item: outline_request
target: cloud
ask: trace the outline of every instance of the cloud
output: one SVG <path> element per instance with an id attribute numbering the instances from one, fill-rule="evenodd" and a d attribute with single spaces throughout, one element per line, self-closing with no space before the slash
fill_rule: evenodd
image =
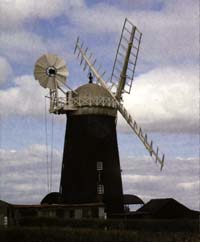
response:
<path id="1" fill-rule="evenodd" d="M 139 124 L 147 130 L 155 131 L 194 132 L 198 129 L 198 121 L 199 117 L 198 112 L 199 108 L 198 95 L 199 97 L 198 78 L 198 68 L 194 68 L 189 66 L 184 67 L 174 67 L 158 68 L 137 77 L 133 85 L 131 95 L 124 95 L 124 105 Z M 125 124 L 120 116 L 119 125 L 124 126 Z"/>
<path id="2" fill-rule="evenodd" d="M 166 163 L 162 172 L 160 172 L 157 166 L 151 162 L 150 158 L 146 157 L 136 157 L 132 156 L 131 158 L 124 157 L 121 164 L 123 172 L 122 173 L 123 186 L 124 188 L 124 193 L 129 193 L 134 194 L 139 196 L 146 202 L 154 198 L 164 198 L 171 197 L 179 201 L 189 207 L 198 210 L 199 208 L 199 186 L 198 163 L 198 157 L 188 158 L 181 157 L 173 159 L 168 159 Z"/>
<path id="3" fill-rule="evenodd" d="M 143 129 L 147 131 L 181 132 L 195 132 L 198 128 L 198 77 L 196 69 L 188 66 L 187 68 L 181 67 L 178 69 L 173 67 L 159 68 L 139 76 L 135 80 L 133 84 L 131 95 L 124 95 L 124 105 L 132 116 Z M 0 91 L 1 97 L 1 109 L 6 116 L 13 115 L 23 116 L 26 115 L 37 117 L 44 115 L 44 96 L 48 94 L 48 90 L 41 87 L 38 82 L 34 80 L 33 76 L 29 75 L 24 75 L 14 79 L 15 86 Z M 128 126 L 122 117 L 120 115 L 118 122 L 120 130 L 128 130 Z M 49 105 L 48 100 L 46 105 Z"/>
<path id="4" fill-rule="evenodd" d="M 198 181 L 190 182 L 183 182 L 178 184 L 177 186 L 186 190 L 190 190 L 195 189 L 197 190 L 199 185 L 199 181 L 197 180 Z"/>
<path id="5" fill-rule="evenodd" d="M 41 116 L 43 119 L 46 111 L 47 116 L 49 113 L 50 102 L 49 101 L 49 89 L 41 87 L 38 81 L 34 79 L 33 75 L 22 75 L 24 76 L 19 76 L 15 78 L 12 82 L 12 86 L 4 89 L 0 89 L 0 97 L 1 95 L 0 104 L 1 114 L 2 112 L 4 120 L 11 118 L 17 118 L 26 117 L 27 121 L 27 126 L 30 121 L 31 122 L 29 118 L 34 118 L 39 121 L 41 121 Z M 56 121 L 61 123 L 65 123 L 65 115 L 57 115 Z M 62 97 L 62 92 L 61 95 Z"/>
<path id="6" fill-rule="evenodd" d="M 124 8 L 127 9 L 140 9 L 138 10 L 146 9 L 157 10 L 161 8 L 165 2 L 164 0 L 139 0 L 141 1 L 133 0 L 126 0 L 122 1 L 118 0 L 108 0 L 107 3 L 109 3 L 111 5 L 115 3 L 119 4 L 122 9 Z"/>
<path id="7" fill-rule="evenodd" d="M 108 65 L 110 71 L 123 22 L 126 16 L 143 32 L 143 36 L 137 70 L 139 72 L 144 72 L 156 66 L 175 65 L 182 63 L 187 64 L 193 64 L 198 62 L 198 29 L 198 8 L 194 0 L 188 4 L 187 0 L 179 1 L 150 1 L 146 0 L 138 2 L 136 1 L 127 1 L 123 4 L 110 2 L 104 2 L 96 4 L 92 4 L 82 0 L 71 1 L 57 0 L 51 1 L 51 5 L 47 0 L 36 1 L 12 0 L 10 1 L 1 1 L 0 6 L 1 11 L 0 18 L 1 29 L 0 40 L 1 51 L 7 58 L 21 65 L 33 65 L 35 60 L 43 53 L 50 51 L 61 55 L 64 51 L 67 53 L 66 48 L 70 50 L 73 48 L 71 42 L 76 40 L 74 36 L 79 35 L 84 38 L 86 43 L 93 41 L 93 43 L 97 58 L 102 57 L 105 67 Z M 55 29 L 55 36 L 47 36 L 45 30 L 49 28 Z M 153 7 L 158 5 L 162 8 L 154 10 Z M 42 20 L 46 20 L 48 24 L 43 26 Z M 62 16 L 62 21 L 56 20 Z M 124 9 L 121 5 L 129 7 Z M 36 28 L 30 27 L 36 24 Z M 43 31 L 39 28 L 43 27 Z M 48 5 L 48 12 L 46 10 Z M 68 47 L 66 47 L 65 40 Z"/>
<path id="8" fill-rule="evenodd" d="M 44 42 L 43 38 L 33 33 L 25 31 L 21 30 L 23 31 L 3 32 L 2 32 L 0 36 L 0 40 L 1 52 L 9 59 L 13 61 L 19 65 L 30 64 L 34 65 L 33 59 L 35 60 L 34 61 L 42 54 L 46 52 L 47 48 Z"/>
<path id="9" fill-rule="evenodd" d="M 0 183 L 1 199 L 6 200 L 13 203 L 39 203 L 42 199 L 47 193 L 47 167 L 46 150 L 46 146 L 41 144 L 35 144 L 19 150 L 0 149 L 1 162 L 0 167 Z M 61 164 L 62 154 L 59 150 L 53 148 L 52 173 L 52 182 L 54 191 L 59 191 L 59 184 Z M 50 180 L 50 166 L 51 160 L 49 155 L 48 166 L 49 174 L 48 176 Z M 50 153 L 50 146 L 49 148 L 48 148 Z"/>
<path id="10" fill-rule="evenodd" d="M 14 81 L 15 87 L 11 87 L 0 91 L 1 101 L 0 99 L 1 112 L 4 113 L 4 117 L 6 117 L 10 115 L 26 116 L 27 115 L 34 116 L 38 117 L 44 114 L 44 106 L 45 104 L 44 97 L 47 93 L 48 95 L 48 90 L 41 87 L 38 82 L 34 80 L 33 76 L 25 75 L 23 76 L 17 77 Z"/>
<path id="11" fill-rule="evenodd" d="M 127 175 L 126 174 L 122 176 L 124 177 L 123 178 L 124 182 L 129 183 L 140 182 L 144 182 L 144 181 L 152 183 L 150 182 L 158 182 L 163 178 L 161 177 L 149 175 L 148 176 L 144 175 L 129 175 L 131 174 Z"/>
<path id="12" fill-rule="evenodd" d="M 33 20 L 37 18 L 42 19 L 49 19 L 53 18 L 58 17 L 63 14 L 65 14 L 73 8 L 80 7 L 84 4 L 84 0 L 74 0 L 76 1 L 68 0 L 69 1 L 61 0 L 51 0 L 51 3 L 47 0 L 34 1 L 18 0 L 2 0 L 0 3 L 0 25 L 1 29 L 12 29 L 21 28 L 25 22 L 31 19 L 33 19 Z"/>
<path id="13" fill-rule="evenodd" d="M 0 80 L 0 85 L 1 85 L 7 81 L 9 81 L 9 77 L 10 78 L 12 77 L 12 73 L 13 71 L 11 66 L 5 57 L 0 56 L 0 71 L 1 75 Z"/>
<path id="14" fill-rule="evenodd" d="M 124 15 L 122 11 L 114 6 L 112 6 L 105 4 L 97 4 L 92 7 L 88 7 L 77 9 L 73 9 L 75 10 L 70 13 L 70 18 L 72 23 L 83 32 L 86 31 L 89 33 L 97 33 L 101 34 L 105 32 L 119 32 L 124 19 Z"/>
<path id="15" fill-rule="evenodd" d="M 73 28 L 77 29 L 79 35 L 84 36 L 86 32 L 88 36 L 98 35 L 98 38 L 102 38 L 102 42 L 99 46 L 103 45 L 106 38 L 106 34 L 110 33 L 114 46 L 107 49 L 113 48 L 113 51 L 115 51 L 114 45 L 119 41 L 120 33 L 124 19 L 127 17 L 138 27 L 143 34 L 142 42 L 140 52 L 139 70 L 144 72 L 144 71 L 156 66 L 163 66 L 171 64 L 191 64 L 198 63 L 198 53 L 197 49 L 199 45 L 198 36 L 198 7 L 194 1 L 189 5 L 187 0 L 182 1 L 163 1 L 163 7 L 158 11 L 154 11 L 150 8 L 142 9 L 135 9 L 130 7 L 129 9 L 120 9 L 120 5 L 101 3 L 71 11 L 69 15 Z M 61 29 L 68 29 L 66 26 Z M 102 36 L 105 36 L 104 41 Z M 191 40 L 193 44 L 191 46 Z"/>
<path id="16" fill-rule="evenodd" d="M 139 196 L 147 202 L 149 200 L 153 198 L 172 197 L 189 207 L 194 209 L 198 209 L 199 192 L 198 161 L 198 157 L 187 158 L 179 157 L 175 159 L 169 159 L 166 164 L 162 172 L 160 172 L 157 166 L 151 162 L 149 157 L 143 156 L 132 156 L 128 158 L 124 157 L 121 162 L 124 193 L 131 193 Z M 46 194 L 47 192 L 47 171 L 46 146 L 42 144 L 33 144 L 33 145 L 25 147 L 19 150 L 5 149 L 0 150 L 1 159 L 0 168 L 0 183 L 1 199 L 14 203 L 39 203 Z M 58 191 L 59 189 L 61 163 L 62 159 L 62 150 L 53 148 L 53 163 L 52 175 L 53 191 Z M 49 157 L 48 167 L 50 167 L 50 155 Z"/>
<path id="17" fill-rule="evenodd" d="M 56 18 L 59 18 L 65 14 L 65 22 L 67 22 L 67 14 L 73 9 L 81 7 L 85 2 L 81 0 L 70 1 L 58 0 L 52 0 L 50 4 L 47 0 L 34 1 L 16 0 L 2 0 L 0 3 L 0 26 L 1 30 L 0 37 L 0 49 L 2 54 L 8 58 L 10 62 L 20 66 L 20 68 L 33 66 L 36 59 L 41 55 L 47 52 L 52 52 L 56 54 L 60 54 L 64 52 L 64 47 L 66 43 L 62 38 L 62 34 L 56 34 L 56 30 L 59 29 L 60 25 Z M 49 31 L 55 34 L 52 38 L 47 36 L 48 28 L 54 28 Z M 44 21 L 48 27 L 43 27 Z M 41 30 L 41 26 L 43 26 L 42 32 Z"/>

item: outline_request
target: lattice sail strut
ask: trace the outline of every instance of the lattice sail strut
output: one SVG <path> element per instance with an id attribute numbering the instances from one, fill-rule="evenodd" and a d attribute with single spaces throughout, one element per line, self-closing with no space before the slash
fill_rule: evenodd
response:
<path id="1" fill-rule="evenodd" d="M 106 73 L 106 71 L 103 71 L 100 75 L 99 72 L 101 71 L 101 67 L 103 66 L 99 65 L 96 69 L 95 67 L 97 64 L 97 58 L 96 60 L 93 56 L 93 53 L 88 54 L 88 48 L 83 49 L 83 43 L 80 43 L 80 40 L 78 36 L 76 43 L 74 53 L 74 55 L 77 51 L 78 49 L 78 53 L 77 57 L 79 58 L 80 56 L 80 65 L 83 65 L 83 71 L 85 71 L 88 67 L 91 72 L 93 73 L 98 83 L 100 77 L 102 78 Z M 106 87 L 107 89 L 107 86 L 103 86 Z"/>
<path id="2" fill-rule="evenodd" d="M 130 93 L 134 77 L 135 69 L 137 61 L 139 50 L 142 34 L 128 19 L 125 19 L 118 47 L 112 71 L 111 79 L 111 83 L 116 84 L 118 86 L 116 95 L 117 99 L 119 99 L 123 93 Z"/>
<path id="3" fill-rule="evenodd" d="M 153 141 L 152 141 L 149 143 L 147 136 L 147 134 L 144 134 L 141 128 L 141 126 L 140 128 L 134 119 L 133 121 L 133 119 L 126 109 L 124 108 L 122 104 L 119 104 L 118 107 L 118 109 L 127 122 L 131 128 L 141 141 L 152 157 L 155 161 L 156 163 L 159 162 L 161 166 L 161 170 L 162 170 L 164 163 L 164 153 L 161 159 L 158 154 L 159 150 L 159 147 L 157 147 L 156 152 L 153 148 Z"/>
<path id="4" fill-rule="evenodd" d="M 142 129 L 138 126 L 136 122 L 131 116 L 121 103 L 118 100 L 115 95 L 110 90 L 102 76 L 96 69 L 91 61 L 91 57 L 87 55 L 87 51 L 82 49 L 83 45 L 84 44 L 80 44 L 79 39 L 78 37 L 75 47 L 75 51 L 74 52 L 75 54 L 78 49 L 78 56 L 81 60 L 80 64 L 82 64 L 84 60 L 84 70 L 87 67 L 91 70 L 96 79 L 109 93 L 113 99 L 116 103 L 116 105 L 119 111 L 125 119 L 131 128 L 141 141 L 152 157 L 156 162 L 160 163 L 162 170 L 164 163 L 164 154 L 161 159 L 158 153 L 159 149 L 157 147 L 156 152 L 153 147 L 153 142 L 149 143 L 147 139 L 147 134 L 143 134 L 143 133 Z"/>

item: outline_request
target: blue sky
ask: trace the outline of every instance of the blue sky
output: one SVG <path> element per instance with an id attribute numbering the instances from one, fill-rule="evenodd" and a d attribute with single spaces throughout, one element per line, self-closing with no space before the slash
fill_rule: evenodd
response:
<path id="1" fill-rule="evenodd" d="M 124 96 L 124 104 L 137 121 L 166 155 L 166 164 L 162 174 L 119 114 L 118 121 L 118 133 L 124 191 L 138 195 L 146 201 L 156 197 L 173 197 L 192 208 L 199 209 L 199 141 L 198 135 L 199 121 L 199 95 L 198 68 L 199 57 L 198 0 L 192 0 L 123 0 L 94 1 L 78 0 L 54 0 L 50 1 L 0 0 L 0 70 L 1 74 L 0 83 L 0 122 L 0 167 L 0 199 L 7 200 L 14 203 L 38 203 L 47 192 L 46 178 L 45 107 L 44 95 L 48 94 L 48 90 L 42 88 L 33 78 L 33 71 L 36 60 L 44 53 L 54 53 L 64 58 L 69 69 L 69 77 L 68 84 L 74 88 L 87 82 L 87 73 L 83 73 L 76 58 L 73 54 L 74 45 L 78 35 L 94 54 L 99 64 L 107 71 L 106 78 L 110 77 L 116 50 L 124 20 L 127 16 L 136 25 L 143 34 L 135 78 L 131 94 Z M 65 128 L 65 117 L 54 117 L 54 129 L 53 190 L 58 190 Z M 48 113 L 48 140 L 51 140 L 51 124 L 52 116 Z"/>

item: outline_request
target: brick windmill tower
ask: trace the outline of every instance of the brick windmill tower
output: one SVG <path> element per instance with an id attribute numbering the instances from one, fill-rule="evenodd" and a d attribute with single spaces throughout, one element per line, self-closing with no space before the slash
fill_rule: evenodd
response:
<path id="1" fill-rule="evenodd" d="M 104 74 L 100 74 L 100 70 L 96 66 L 96 61 L 91 54 L 88 54 L 88 48 L 84 49 L 78 38 L 75 47 L 75 53 L 77 52 L 84 70 L 89 69 L 89 83 L 83 85 L 74 90 L 63 91 L 68 73 L 64 61 L 55 55 L 48 54 L 43 56 L 36 62 L 34 74 L 36 80 L 38 80 L 43 87 L 50 89 L 50 113 L 57 114 L 65 114 L 67 117 L 65 140 L 62 165 L 59 197 L 58 202 L 66 204 L 79 204 L 101 202 L 105 204 L 108 214 L 117 213 L 122 213 L 124 208 L 122 183 L 116 129 L 116 122 L 117 112 L 119 111 L 125 119 L 133 131 L 143 143 L 145 147 L 153 158 L 163 166 L 164 160 L 164 154 L 161 160 L 158 154 L 158 147 L 156 152 L 153 147 L 153 142 L 148 141 L 147 136 L 137 124 L 122 104 L 122 97 L 123 93 L 130 93 L 141 39 L 141 33 L 129 20 L 125 19 L 115 59 L 110 81 L 106 82 L 103 78 Z"/>

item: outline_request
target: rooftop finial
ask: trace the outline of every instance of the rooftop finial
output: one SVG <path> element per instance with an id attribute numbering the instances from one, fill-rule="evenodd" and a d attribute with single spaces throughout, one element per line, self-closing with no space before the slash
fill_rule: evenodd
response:
<path id="1" fill-rule="evenodd" d="M 93 83 L 93 76 L 91 71 L 89 71 L 88 76 L 89 82 L 90 84 Z"/>

